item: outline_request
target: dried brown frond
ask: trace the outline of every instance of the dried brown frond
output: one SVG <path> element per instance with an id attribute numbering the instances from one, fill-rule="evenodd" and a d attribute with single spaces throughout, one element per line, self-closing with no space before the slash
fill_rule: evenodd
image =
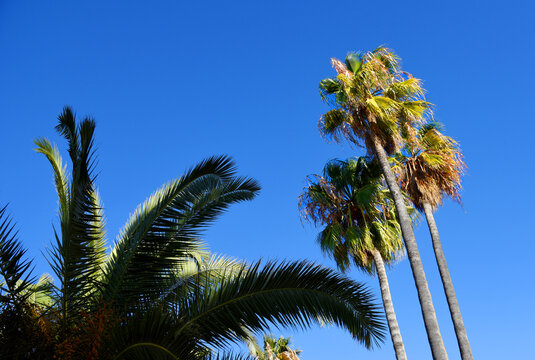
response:
<path id="1" fill-rule="evenodd" d="M 402 166 L 394 166 L 394 171 L 400 182 L 403 190 L 409 194 L 415 205 L 419 210 L 423 210 L 423 204 L 428 203 L 436 210 L 442 203 L 443 197 L 448 197 L 460 203 L 461 179 L 466 168 L 460 148 L 457 142 L 451 138 L 442 134 L 436 129 L 429 129 L 419 136 L 409 136 L 406 149 L 409 154 L 403 157 Z"/>
<path id="2" fill-rule="evenodd" d="M 335 58 L 331 58 L 331 63 L 333 67 L 339 75 L 343 75 L 348 81 L 353 75 L 353 73 L 348 69 L 344 63 L 339 60 Z"/>

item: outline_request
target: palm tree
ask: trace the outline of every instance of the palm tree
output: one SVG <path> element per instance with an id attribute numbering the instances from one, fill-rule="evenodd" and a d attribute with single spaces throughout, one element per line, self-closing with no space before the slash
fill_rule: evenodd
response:
<path id="1" fill-rule="evenodd" d="M 29 274 L 30 263 L 23 260 L 24 251 L 4 213 L 0 213 L 0 275 L 3 279 L 0 294 L 2 310 L 0 332 L 1 355 L 7 358 L 37 357 L 31 352 L 48 350 L 39 358 L 86 359 L 210 359 L 213 352 L 241 339 L 251 332 L 265 330 L 269 323 L 306 327 L 317 321 L 337 324 L 368 348 L 382 340 L 384 327 L 378 307 L 373 303 L 373 296 L 365 287 L 323 267 L 304 261 L 245 265 L 225 258 L 207 258 L 201 238 L 202 231 L 232 204 L 253 199 L 260 188 L 254 179 L 237 176 L 233 162 L 226 156 L 208 158 L 152 194 L 134 213 L 117 238 L 109 255 L 105 249 L 104 217 L 95 185 L 93 142 L 95 122 L 87 118 L 77 125 L 72 110 L 66 107 L 60 115 L 56 129 L 67 139 L 72 168 L 70 177 L 57 148 L 45 139 L 36 139 L 37 151 L 45 155 L 52 166 L 59 203 L 59 227 L 54 230 L 55 240 L 48 254 L 48 260 L 57 283 L 44 276 L 37 284 Z M 47 346 L 37 348 L 31 337 L 18 337 L 26 340 L 26 347 L 13 352 L 7 341 L 14 338 L 8 320 L 16 316 L 33 326 L 26 327 Z M 232 357 L 224 354 L 220 359 Z"/>
<path id="2" fill-rule="evenodd" d="M 248 343 L 251 354 L 255 360 L 300 360 L 297 355 L 303 351 L 299 350 L 295 350 L 290 347 L 291 338 L 285 338 L 281 336 L 278 340 L 272 335 L 264 335 L 263 340 L 263 346 L 262 348 L 253 337 Z"/>
<path id="3" fill-rule="evenodd" d="M 343 137 L 356 144 L 366 146 L 368 152 L 377 158 L 394 201 L 417 291 L 433 358 L 437 360 L 447 360 L 447 355 L 439 328 L 437 319 L 414 234 L 410 217 L 406 209 L 404 199 L 388 161 L 387 154 L 395 153 L 402 143 L 401 130 L 415 125 L 423 121 L 430 110 L 430 104 L 424 100 L 421 81 L 401 71 L 398 57 L 391 50 L 381 47 L 373 51 L 360 54 L 348 54 L 345 64 L 334 58 L 331 61 L 338 75 L 331 79 L 325 79 L 320 82 L 320 91 L 323 99 L 334 108 L 322 116 L 319 126 L 323 135 L 339 142 Z"/>
<path id="4" fill-rule="evenodd" d="M 325 225 L 318 238 L 318 242 L 325 253 L 334 258 L 340 270 L 346 271 L 352 262 L 360 269 L 371 275 L 377 273 L 380 285 L 384 308 L 386 315 L 397 360 L 407 359 L 394 309 L 384 263 L 391 265 L 399 258 L 403 251 L 403 246 L 399 224 L 396 219 L 389 192 L 382 186 L 380 170 L 376 164 L 363 157 L 346 161 L 334 160 L 325 165 L 323 176 L 316 175 L 311 178 L 300 199 L 300 206 L 303 216 L 317 225 Z"/>
<path id="5" fill-rule="evenodd" d="M 419 211 L 423 211 L 426 217 L 441 278 L 449 307 L 461 354 L 463 360 L 473 359 L 470 345 L 443 250 L 433 213 L 441 204 L 444 197 L 448 197 L 460 202 L 461 179 L 465 166 L 459 146 L 452 138 L 444 135 L 440 131 L 441 125 L 435 122 L 424 125 L 416 131 L 410 131 L 406 133 L 406 146 L 396 156 L 397 165 L 394 169 L 404 191 L 409 194 L 415 206 Z"/>

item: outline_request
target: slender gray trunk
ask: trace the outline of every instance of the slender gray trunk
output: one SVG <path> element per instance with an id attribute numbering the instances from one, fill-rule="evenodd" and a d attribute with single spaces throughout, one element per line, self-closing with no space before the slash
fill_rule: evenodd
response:
<path id="1" fill-rule="evenodd" d="M 394 175 L 390 167 L 386 153 L 377 135 L 370 133 L 373 146 L 395 204 L 406 249 L 416 287 L 426 330 L 431 349 L 432 355 L 434 360 L 447 360 L 448 356 L 443 342 L 431 297 L 417 245 L 412 227 L 412 221 L 408 214 L 404 200 Z"/>
<path id="2" fill-rule="evenodd" d="M 383 302 L 385 312 L 397 360 L 407 360 L 405 350 L 400 331 L 395 313 L 390 291 L 383 258 L 377 249 L 373 250 L 373 255 L 377 271 Z"/>
<path id="3" fill-rule="evenodd" d="M 432 206 L 428 203 L 424 203 L 423 207 L 429 229 L 431 236 L 436 259 L 438 266 L 444 289 L 454 327 L 462 359 L 465 360 L 473 360 L 471 349 L 457 299 L 441 243 L 437 226 L 434 219 Z"/>

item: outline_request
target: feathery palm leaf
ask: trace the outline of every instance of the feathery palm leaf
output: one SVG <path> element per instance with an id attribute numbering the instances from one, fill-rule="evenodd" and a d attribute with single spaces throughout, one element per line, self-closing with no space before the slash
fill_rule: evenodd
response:
<path id="1" fill-rule="evenodd" d="M 6 205 L 0 211 L 0 274 L 1 278 L 0 289 L 0 294 L 1 308 L 18 305 L 24 302 L 25 298 L 31 294 L 31 286 L 33 279 L 31 276 L 31 261 L 25 260 L 24 257 L 26 253 L 17 237 L 17 233 L 14 229 L 14 225 L 11 220 L 6 214 Z"/>
<path id="2" fill-rule="evenodd" d="M 237 342 L 255 332 L 267 329 L 270 324 L 281 324 L 294 327 L 308 327 L 319 321 L 337 325 L 348 330 L 352 336 L 369 348 L 382 340 L 384 325 L 380 318 L 380 311 L 373 302 L 373 296 L 364 287 L 345 278 L 328 269 L 305 262 L 290 262 L 281 264 L 269 263 L 261 268 L 259 263 L 255 264 L 238 276 L 224 281 L 217 286 L 207 288 L 198 292 L 179 307 L 178 317 L 182 321 L 175 334 L 195 338 L 200 341 L 217 346 L 223 346 L 229 342 Z"/>
<path id="3" fill-rule="evenodd" d="M 94 161 L 93 144 L 93 138 L 95 123 L 93 119 L 85 118 L 77 127 L 75 116 L 70 107 L 65 107 L 59 116 L 56 130 L 67 139 L 72 166 L 72 175 L 69 187 L 66 168 L 55 146 L 45 139 L 37 139 L 35 143 L 37 147 L 36 151 L 44 154 L 52 165 L 56 187 L 59 199 L 60 233 L 54 230 L 56 240 L 52 249 L 49 253 L 49 262 L 54 273 L 60 282 L 60 286 L 55 288 L 55 298 L 60 306 L 59 316 L 65 324 L 76 320 L 82 310 L 88 310 L 91 306 L 92 298 L 97 292 L 97 279 L 100 275 L 102 263 L 105 257 L 103 223 L 102 214 L 94 186 L 93 165 Z"/>
<path id="4" fill-rule="evenodd" d="M 104 277 L 105 289 L 103 293 L 105 302 L 120 305 L 136 303 L 140 296 L 149 301 L 154 300 L 166 290 L 165 286 L 173 277 L 173 270 L 202 249 L 203 244 L 199 239 L 200 231 L 211 223 L 231 204 L 252 199 L 260 188 L 253 179 L 235 177 L 235 168 L 233 162 L 226 156 L 208 158 L 181 177 L 169 183 L 153 194 L 132 216 L 119 237 L 106 265 Z M 146 267 L 147 262 L 152 266 Z"/>

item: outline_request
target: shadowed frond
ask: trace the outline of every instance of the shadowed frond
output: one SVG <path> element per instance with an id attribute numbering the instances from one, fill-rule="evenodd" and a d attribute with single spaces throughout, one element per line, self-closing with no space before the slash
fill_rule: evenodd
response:
<path id="1" fill-rule="evenodd" d="M 326 323 L 333 324 L 348 330 L 352 336 L 367 347 L 382 341 L 384 326 L 379 308 L 373 302 L 373 296 L 363 286 L 337 274 L 331 270 L 305 262 L 290 262 L 279 264 L 269 263 L 261 268 L 258 262 L 240 276 L 227 280 L 218 286 L 199 293 L 182 306 L 178 317 L 184 320 L 175 334 L 190 337 L 222 346 L 228 342 L 236 342 L 248 336 L 248 331 L 255 332 L 267 329 L 270 323 L 293 327 L 309 327 L 320 319 Z"/>
<path id="2" fill-rule="evenodd" d="M 169 280 L 168 284 L 164 285 L 165 289 L 164 293 L 160 295 L 159 301 L 167 301 L 171 309 L 176 309 L 177 304 L 177 299 L 183 298 L 188 296 L 198 289 L 208 286 L 212 286 L 226 279 L 240 275 L 246 266 L 245 263 L 225 256 L 217 255 L 208 256 L 204 255 L 199 259 L 190 259 L 186 262 L 179 264 Z"/>
<path id="3" fill-rule="evenodd" d="M 37 139 L 35 142 L 37 146 L 36 151 L 44 154 L 52 165 L 56 187 L 59 199 L 60 233 L 54 231 L 56 240 L 49 254 L 49 263 L 60 284 L 55 291 L 55 298 L 60 307 L 61 319 L 65 324 L 79 317 L 81 311 L 89 309 L 92 302 L 92 297 L 97 291 L 97 279 L 100 275 L 102 262 L 105 256 L 104 242 L 103 215 L 93 183 L 93 138 L 95 126 L 95 121 L 87 117 L 76 127 L 75 116 L 70 108 L 66 107 L 58 118 L 57 131 L 68 141 L 69 153 L 72 163 L 71 183 L 69 185 L 66 169 L 56 148 L 47 139 Z"/>
<path id="4" fill-rule="evenodd" d="M 17 233 L 14 229 L 14 225 L 6 213 L 6 205 L 0 211 L 0 285 L 0 306 L 3 308 L 23 303 L 29 295 L 29 288 L 34 279 L 31 276 L 31 261 L 23 259 L 26 253 L 17 237 Z"/>

